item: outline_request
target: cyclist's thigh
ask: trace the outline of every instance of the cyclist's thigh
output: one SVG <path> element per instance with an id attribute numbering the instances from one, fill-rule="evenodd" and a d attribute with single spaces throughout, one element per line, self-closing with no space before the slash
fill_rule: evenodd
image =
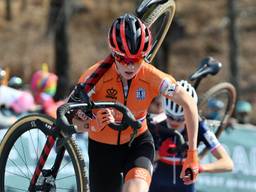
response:
<path id="1" fill-rule="evenodd" d="M 122 150 L 118 150 L 118 146 L 109 145 L 96 142 L 90 139 L 89 140 L 88 150 L 89 156 L 89 178 L 90 192 L 121 192 L 122 182 L 121 168 L 122 158 Z"/>
<path id="2" fill-rule="evenodd" d="M 151 177 L 153 169 L 154 151 L 154 146 L 152 137 L 150 133 L 148 132 L 145 133 L 136 138 L 129 149 L 129 152 L 126 154 L 127 158 L 127 159 L 124 171 L 124 176 L 128 175 L 131 173 L 129 171 L 139 168 L 142 168 L 147 170 L 149 175 L 147 176 Z"/>

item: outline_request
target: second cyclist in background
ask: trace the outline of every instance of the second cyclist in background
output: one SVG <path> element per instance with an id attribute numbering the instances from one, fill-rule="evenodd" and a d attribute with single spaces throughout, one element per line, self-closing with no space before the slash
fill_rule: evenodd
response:
<path id="1" fill-rule="evenodd" d="M 173 101 L 167 98 L 163 98 L 163 106 L 167 117 L 166 121 L 160 123 L 155 125 L 155 129 L 151 129 L 155 142 L 157 154 L 156 157 L 156 166 L 154 172 L 150 189 L 150 192 L 172 192 L 176 191 L 183 192 L 195 192 L 195 184 L 186 185 L 180 177 L 180 173 L 182 168 L 183 161 L 186 156 L 186 149 L 176 152 L 175 153 L 172 149 L 176 148 L 178 144 L 178 137 L 173 131 L 175 130 L 182 134 L 186 142 L 187 139 L 187 131 L 185 122 L 184 117 L 184 112 L 182 107 L 177 104 Z M 205 121 L 200 121 L 199 124 L 198 141 L 198 145 L 201 141 L 209 148 L 212 154 L 217 160 L 213 162 L 208 164 L 204 164 L 200 165 L 199 172 L 209 172 L 213 173 L 216 172 L 220 172 L 231 171 L 233 167 L 233 163 L 231 159 L 213 133 L 208 130 L 207 125 Z M 186 81 L 183 80 L 178 82 L 193 98 L 197 102 L 198 98 L 196 93 L 193 87 Z"/>

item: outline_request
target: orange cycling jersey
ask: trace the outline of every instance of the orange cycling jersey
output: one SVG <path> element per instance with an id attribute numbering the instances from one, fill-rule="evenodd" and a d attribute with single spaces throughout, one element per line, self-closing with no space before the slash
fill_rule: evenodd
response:
<path id="1" fill-rule="evenodd" d="M 164 80 L 170 81 L 170 83 L 174 83 L 175 81 L 173 77 L 164 73 L 157 69 L 153 66 L 145 62 L 143 62 L 140 70 L 136 76 L 132 80 L 128 92 L 127 96 L 125 96 L 123 87 L 121 79 L 115 68 L 115 64 L 113 64 L 109 70 L 105 73 L 97 83 L 92 91 L 92 95 L 90 96 L 93 101 L 117 101 L 127 106 L 131 111 L 134 115 L 137 120 L 141 120 L 143 126 L 138 130 L 138 134 L 137 136 L 143 133 L 147 130 L 147 126 L 146 119 L 147 110 L 153 98 L 160 94 L 160 88 Z M 89 131 L 89 137 L 93 140 L 103 143 L 110 144 L 121 144 L 126 143 L 130 140 L 130 136 L 132 132 L 132 128 L 130 127 L 122 131 L 118 131 L 114 130 L 107 125 L 102 131 L 98 132 Z M 83 73 L 78 82 L 83 82 L 96 70 L 100 63 L 97 63 L 88 70 Z M 122 117 L 118 111 L 114 111 L 114 116 L 116 121 L 121 120 Z"/>

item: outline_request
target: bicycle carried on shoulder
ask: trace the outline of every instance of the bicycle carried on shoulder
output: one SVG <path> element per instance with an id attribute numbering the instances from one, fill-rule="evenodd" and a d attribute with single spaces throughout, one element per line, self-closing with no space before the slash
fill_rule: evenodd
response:
<path id="1" fill-rule="evenodd" d="M 131 136 L 130 145 L 137 134 L 137 129 L 141 127 L 140 121 L 136 121 L 133 115 L 127 107 L 119 103 L 111 102 L 93 102 L 91 101 L 82 103 L 68 103 L 62 106 L 58 110 L 56 120 L 41 114 L 32 114 L 21 119 L 11 126 L 3 139 L 0 148 L 0 170 L 0 191 L 45 191 L 49 192 L 56 191 L 71 191 L 84 192 L 89 191 L 88 182 L 88 176 L 83 157 L 75 141 L 71 136 L 75 131 L 75 126 L 70 124 L 66 116 L 67 113 L 76 109 L 81 109 L 86 113 L 92 109 L 107 108 L 115 108 L 123 114 L 123 118 L 120 124 L 112 123 L 108 125 L 115 130 L 122 130 L 130 126 L 135 130 Z M 79 83 L 77 91 L 81 91 L 82 87 Z"/>

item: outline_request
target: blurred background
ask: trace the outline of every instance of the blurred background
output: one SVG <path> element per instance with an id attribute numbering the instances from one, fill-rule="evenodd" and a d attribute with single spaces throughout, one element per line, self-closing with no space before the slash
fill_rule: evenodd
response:
<path id="1" fill-rule="evenodd" d="M 128 1 L 114 0 L 29 0 L 0 0 L 0 66 L 10 68 L 10 76 L 15 75 L 21 76 L 25 82 L 29 82 L 33 72 L 39 69 L 42 63 L 48 63 L 50 71 L 57 73 L 60 81 L 65 82 L 65 89 L 58 89 L 63 93 L 57 92 L 57 98 L 61 98 L 70 91 L 66 88 L 76 82 L 82 72 L 99 60 L 104 58 L 109 52 L 107 41 L 107 33 L 113 19 L 126 12 L 133 12 L 140 1 L 132 0 Z M 256 29 L 255 17 L 256 13 L 256 2 L 252 0 L 218 0 L 214 1 L 196 0 L 177 0 L 175 18 L 156 61 L 154 61 L 159 68 L 170 73 L 177 79 L 186 79 L 196 68 L 199 62 L 206 56 L 212 56 L 221 61 L 223 65 L 221 72 L 216 76 L 210 77 L 201 84 L 201 92 L 220 81 L 230 81 L 238 88 L 239 97 L 253 102 L 255 107 L 256 89 L 255 63 L 256 55 L 254 48 Z"/>
<path id="2" fill-rule="evenodd" d="M 35 72 L 41 69 L 43 63 L 48 64 L 48 70 L 58 75 L 58 85 L 55 100 L 64 99 L 69 93 L 71 88 L 77 81 L 81 73 L 100 60 L 105 58 L 110 52 L 107 42 L 107 33 L 113 19 L 127 12 L 134 12 L 137 6 L 142 1 L 134 0 L 24 0 L 0 0 L 0 67 L 8 71 L 8 77 L 17 76 L 21 77 L 26 85 L 30 84 L 32 76 Z M 153 63 L 158 68 L 173 75 L 177 79 L 188 79 L 190 74 L 195 71 L 201 60 L 207 56 L 211 56 L 219 60 L 222 64 L 222 70 L 215 76 L 211 76 L 204 80 L 198 89 L 199 95 L 203 93 L 217 83 L 225 81 L 231 82 L 237 88 L 238 99 L 251 103 L 250 114 L 250 123 L 256 124 L 256 74 L 256 52 L 254 47 L 256 34 L 256 0 L 217 0 L 213 1 L 207 0 L 176 0 L 176 11 L 174 20 L 159 52 Z M 256 191 L 255 179 L 256 173 L 256 148 L 253 138 L 255 138 L 255 130 L 244 130 L 240 132 L 224 133 L 220 140 L 227 145 L 227 149 L 231 154 L 236 166 L 233 176 L 229 174 L 218 176 L 203 176 L 199 183 L 203 191 L 210 191 L 207 187 L 215 187 L 212 191 L 223 191 L 223 184 L 228 188 L 224 191 Z M 206 162 L 211 160 L 206 158 Z"/>

